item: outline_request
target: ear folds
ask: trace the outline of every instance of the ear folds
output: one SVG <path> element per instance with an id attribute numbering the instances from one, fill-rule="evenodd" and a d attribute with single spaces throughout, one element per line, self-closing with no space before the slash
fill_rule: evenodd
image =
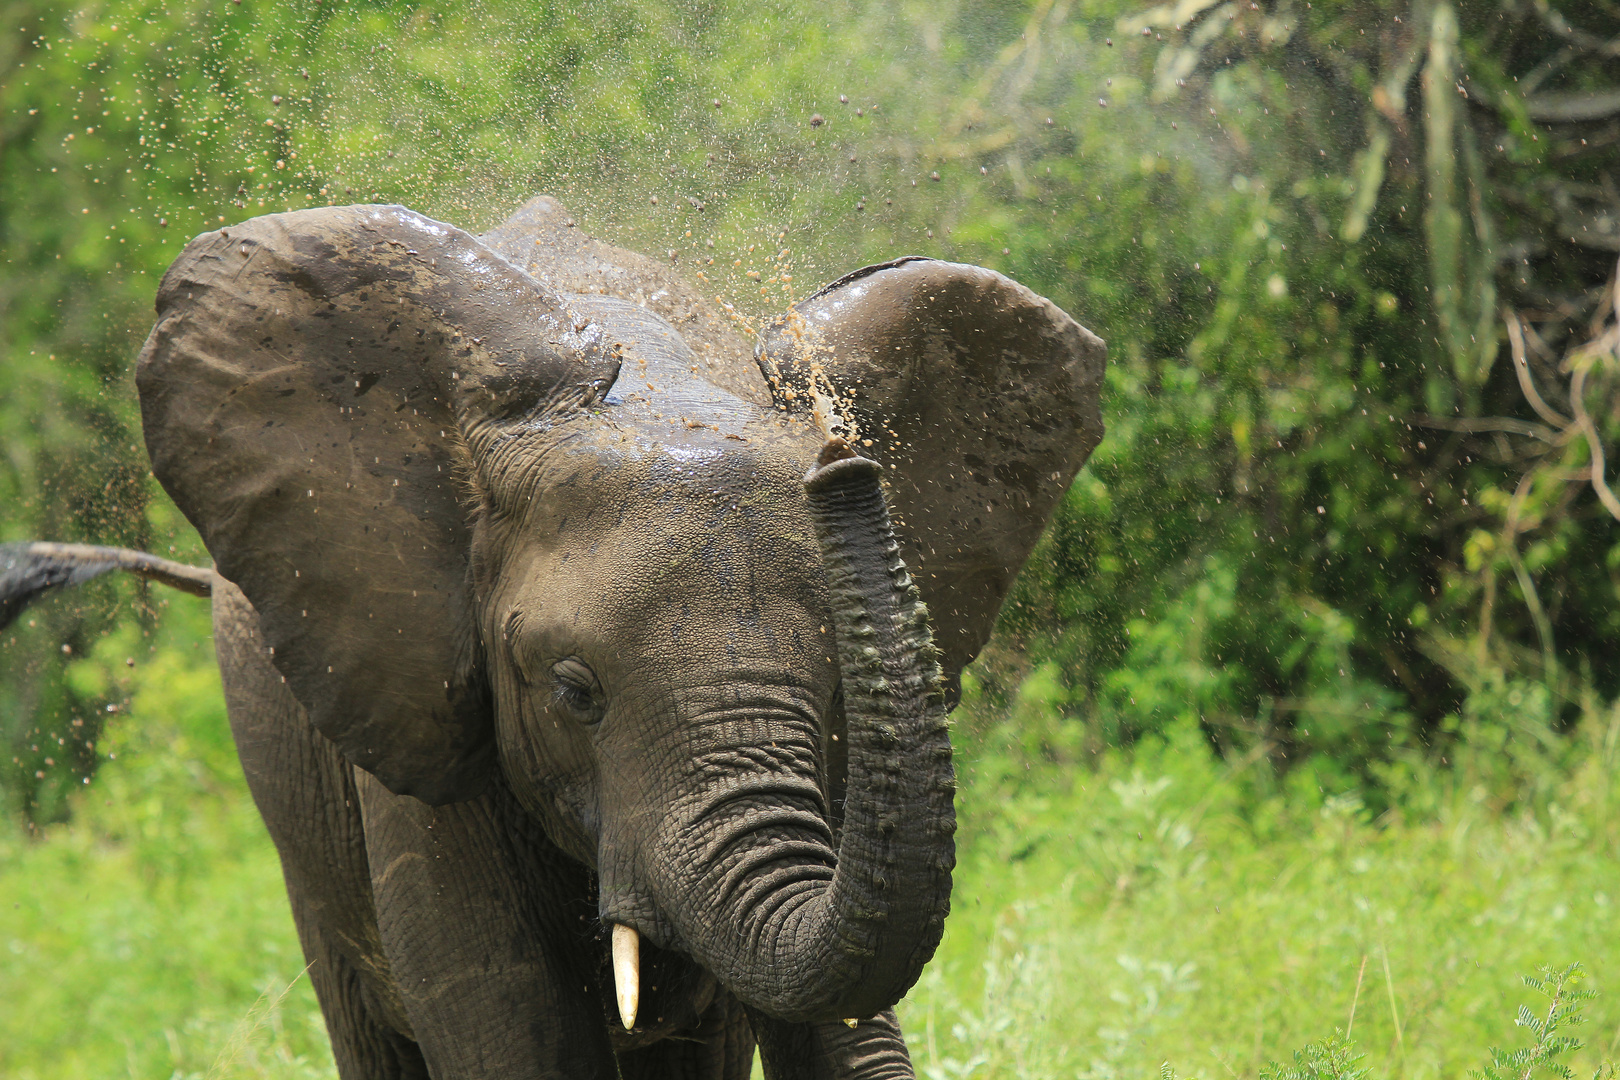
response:
<path id="1" fill-rule="evenodd" d="M 201 533 L 223 576 L 239 585 L 257 610 L 273 661 L 318 728 L 391 790 L 438 804 L 478 795 L 493 763 L 493 727 L 478 659 L 467 573 L 469 528 L 458 486 L 465 483 L 463 436 L 550 402 L 595 400 L 611 386 L 619 366 L 601 331 L 466 233 L 396 207 L 345 207 L 272 215 L 203 235 L 190 243 L 162 280 L 157 321 L 139 360 L 138 379 L 147 443 L 158 479 Z"/>
<path id="2" fill-rule="evenodd" d="M 757 358 L 780 408 L 805 413 L 831 396 L 838 412 L 854 422 L 863 452 L 883 463 L 906 557 L 927 605 L 949 683 L 985 644 L 1011 583 L 1031 552 L 1057 503 L 1104 433 L 1098 404 L 1106 351 L 1104 343 L 1049 301 L 991 270 L 913 257 L 852 273 L 799 304 L 765 333 Z"/>

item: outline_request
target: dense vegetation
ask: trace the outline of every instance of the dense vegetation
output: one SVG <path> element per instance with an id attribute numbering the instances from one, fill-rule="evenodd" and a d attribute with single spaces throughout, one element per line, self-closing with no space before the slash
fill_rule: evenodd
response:
<path id="1" fill-rule="evenodd" d="M 1495 1039 L 1504 974 L 1582 958 L 1602 983 L 1609 945 L 1589 932 L 1615 895 L 1609 805 L 1620 679 L 1620 504 L 1602 479 L 1620 436 L 1614 259 L 1620 250 L 1620 10 L 1605 0 L 1173 0 L 1159 9 L 1126 0 L 597 4 L 0 0 L 0 539 L 90 540 L 207 557 L 146 470 L 131 375 L 158 277 L 190 235 L 249 215 L 331 202 L 396 201 L 478 231 L 536 191 L 557 193 L 593 233 L 676 260 L 748 323 L 855 265 L 911 251 L 993 266 L 1051 296 L 1111 343 L 1105 438 L 1008 605 L 964 716 L 968 848 L 952 943 L 908 1015 L 938 1076 L 1039 1074 L 1139 1072 L 1167 1056 L 1184 1073 L 1246 1072 L 1339 1024 L 1355 968 L 1369 956 L 1355 1033 L 1385 1072 L 1454 1072 Z M 262 987 L 297 975 L 296 948 L 204 674 L 206 622 L 129 583 L 103 582 L 37 609 L 0 638 L 0 898 L 28 907 L 0 973 L 0 1046 L 34 1046 L 0 1071 L 38 1070 L 74 1038 L 41 1019 L 81 1002 L 109 963 L 128 963 L 127 1008 L 86 1019 L 85 1060 L 200 1073 Z M 275 1076 L 323 1055 L 301 983 L 276 1011 Z M 1017 956 L 1066 988 L 1067 1006 L 1036 1001 Z M 171 913 L 192 904 L 233 913 L 216 938 Z M 190 1016 L 200 1032 L 159 1039 L 161 1017 Z M 1091 1042 L 1064 1039 L 1076 1011 L 1097 1018 Z M 60 936 L 66 911 L 88 919 L 78 937 Z M 45 996 L 37 980 L 80 956 Z"/>
<path id="2" fill-rule="evenodd" d="M 1339 789 L 1381 792 L 1388 762 L 1414 747 L 1444 756 L 1463 720 L 1519 682 L 1547 688 L 1557 728 L 1569 727 L 1584 701 L 1620 693 L 1620 546 L 1590 477 L 1594 449 L 1616 436 L 1612 262 L 1620 244 L 1613 10 L 1530 3 L 1185 3 L 1147 10 L 1117 0 L 999 5 L 592 5 L 587 13 L 527 5 L 26 3 L 7 3 L 0 113 L 0 244 L 5 254 L 1 533 L 197 549 L 145 474 L 129 377 L 157 274 L 193 232 L 254 213 L 335 200 L 397 200 L 474 228 L 489 226 L 531 191 L 555 191 L 596 231 L 683 262 L 745 315 L 765 313 L 855 263 L 913 250 L 992 265 L 1053 296 L 1111 341 L 1107 441 L 1078 483 L 1009 614 L 986 678 L 1004 695 L 1042 664 L 1091 753 L 1191 717 L 1223 754 L 1263 744 L 1276 767 L 1319 758 Z M 95 769 L 94 744 L 109 702 L 79 698 L 63 670 L 113 619 L 107 590 L 83 603 L 46 610 L 0 649 L 8 801 L 32 821 L 62 816 L 61 794 Z"/>

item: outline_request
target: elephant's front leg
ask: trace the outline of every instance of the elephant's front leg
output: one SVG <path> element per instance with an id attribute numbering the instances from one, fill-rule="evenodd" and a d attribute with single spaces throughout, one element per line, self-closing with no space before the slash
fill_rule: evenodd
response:
<path id="1" fill-rule="evenodd" d="M 851 1028 L 841 1022 L 817 1024 L 789 1024 L 750 1011 L 749 1016 L 757 1037 L 766 1080 L 914 1080 L 915 1076 L 895 1014 L 888 1010 Z"/>
<path id="2" fill-rule="evenodd" d="M 607 1035 L 588 933 L 594 919 L 586 870 L 562 856 L 523 815 L 504 788 L 478 799 L 436 808 L 389 792 L 369 775 L 357 771 L 380 934 L 417 1042 L 435 1080 L 481 1077 L 614 1079 L 618 1073 Z"/>

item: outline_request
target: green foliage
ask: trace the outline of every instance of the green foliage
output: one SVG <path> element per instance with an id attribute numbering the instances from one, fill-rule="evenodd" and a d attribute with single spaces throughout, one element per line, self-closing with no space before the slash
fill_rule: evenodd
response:
<path id="1" fill-rule="evenodd" d="M 1581 1003 L 1598 997 L 1595 991 L 1576 988 L 1586 977 L 1580 962 L 1575 962 L 1564 968 L 1541 966 L 1539 976 L 1522 976 L 1523 982 L 1547 1000 L 1546 1016 L 1538 1016 L 1521 1003 L 1514 1024 L 1530 1030 L 1535 1038 L 1531 1045 L 1509 1052 L 1493 1046 L 1489 1049 L 1490 1063 L 1468 1075 L 1485 1080 L 1532 1080 L 1538 1073 L 1573 1080 L 1574 1072 L 1559 1059 L 1584 1047 L 1582 1040 L 1558 1032 L 1587 1022 Z M 1345 1033 L 1336 1029 L 1332 1037 L 1308 1043 L 1294 1053 L 1292 1066 L 1271 1062 L 1260 1069 L 1260 1080 L 1364 1080 L 1372 1071 L 1360 1064 L 1367 1057 Z M 1606 1059 L 1594 1068 L 1594 1080 L 1612 1076 L 1616 1067 Z M 1161 1066 L 1161 1076 L 1175 1075 L 1167 1062 Z"/>
<path id="2" fill-rule="evenodd" d="M 333 1075 L 328 1044 L 290 917 L 277 858 L 245 787 L 226 723 L 219 680 L 207 642 L 207 605 L 183 596 L 147 638 L 133 622 L 102 641 L 72 672 L 78 693 L 122 703 L 97 747 L 106 758 L 94 786 L 78 785 L 72 823 L 47 827 L 40 834 L 0 833 L 0 1058 L 0 1075 L 21 1080 L 50 1077 L 312 1077 Z"/>
<path id="3" fill-rule="evenodd" d="M 1255 1076 L 1280 1057 L 1270 1075 L 1446 1076 L 1477 1068 L 1501 1037 L 1504 992 L 1548 956 L 1582 955 L 1595 972 L 1612 972 L 1616 953 L 1592 927 L 1606 925 L 1620 885 L 1614 758 L 1620 715 L 1608 707 L 1586 714 L 1572 736 L 1549 736 L 1561 753 L 1550 759 L 1541 740 L 1514 730 L 1508 696 L 1496 697 L 1505 715 L 1477 715 L 1479 752 L 1430 768 L 1424 755 L 1401 759 L 1410 793 L 1386 810 L 1369 810 L 1355 794 L 1334 794 L 1308 762 L 1281 779 L 1246 753 L 1216 760 L 1195 720 L 1138 741 L 1132 752 L 1104 751 L 1083 771 L 1051 758 L 1051 744 L 1023 741 L 1038 710 L 1025 699 L 1015 722 L 986 704 L 982 688 L 961 719 L 960 869 L 947 940 L 901 1011 L 922 1076 L 990 1078 L 1151 1075 L 1166 1060 L 1192 1076 Z M 1620 1020 L 1620 1007 L 1607 996 L 1590 1001 L 1592 1025 L 1608 1034 Z M 1597 1068 L 1614 1051 L 1603 1044 L 1564 1055 L 1573 1068 Z"/>
<path id="4" fill-rule="evenodd" d="M 1365 1080 L 1371 1070 L 1361 1065 L 1367 1055 L 1357 1052 L 1355 1044 L 1341 1031 L 1336 1029 L 1333 1035 L 1321 1040 L 1308 1043 L 1294 1053 L 1292 1066 L 1272 1062 L 1261 1068 L 1260 1080 Z"/>
<path id="5" fill-rule="evenodd" d="M 1515 1021 L 1516 1026 L 1529 1029 L 1534 1036 L 1533 1045 L 1508 1052 L 1494 1046 L 1490 1048 L 1491 1063 L 1472 1075 L 1486 1080 L 1530 1080 L 1539 1073 L 1565 1080 L 1573 1080 L 1573 1071 L 1558 1058 L 1585 1046 L 1579 1038 L 1560 1033 L 1584 1022 L 1581 1002 L 1597 997 L 1595 991 L 1577 988 L 1586 976 L 1578 961 L 1563 969 L 1541 967 L 1541 977 L 1524 976 L 1524 983 L 1547 999 L 1546 1015 L 1539 1017 L 1526 1006 L 1520 1005 Z"/>
<path id="6" fill-rule="evenodd" d="M 1065 738 L 1088 753 L 1196 718 L 1216 749 L 1256 749 L 1282 770 L 1308 760 L 1382 804 L 1381 776 L 1414 749 L 1450 757 L 1472 697 L 1514 680 L 1547 685 L 1553 731 L 1566 729 L 1588 694 L 1620 694 L 1620 554 L 1590 478 L 1593 455 L 1620 435 L 1620 367 L 1606 284 L 1620 239 L 1603 185 L 1619 151 L 1602 126 L 1613 11 L 1407 0 L 1146 7 L 1122 0 L 982 5 L 611 3 L 568 12 L 547 5 L 231 4 L 9 0 L 0 36 L 0 238 L 5 280 L 0 404 L 0 538 L 87 539 L 203 554 L 144 472 L 130 374 L 157 278 L 189 234 L 253 214 L 347 200 L 395 200 L 479 230 L 539 190 L 557 193 L 595 233 L 672 258 L 745 326 L 852 265 L 910 250 L 993 266 L 1054 297 L 1111 341 L 1106 440 L 1067 498 L 1003 618 L 1004 647 L 983 676 L 1003 699 L 1036 667 L 1082 730 Z M 65 668 L 131 611 L 132 588 L 103 585 L 0 640 L 0 779 L 12 808 L 39 822 L 60 816 L 63 793 L 96 769 L 95 736 L 109 702 L 77 696 Z M 1500 307 L 1519 334 L 1523 363 L 1511 359 Z"/>
<path id="7" fill-rule="evenodd" d="M 1581 1003 L 1598 997 L 1595 991 L 1576 989 L 1586 976 L 1581 964 L 1576 961 L 1563 969 L 1543 965 L 1538 976 L 1522 976 L 1523 982 L 1547 1000 L 1546 1015 L 1538 1016 L 1521 1003 L 1514 1022 L 1517 1027 L 1528 1028 L 1535 1038 L 1530 1046 L 1507 1052 L 1493 1045 L 1489 1050 L 1490 1063 L 1468 1075 L 1485 1080 L 1530 1080 L 1538 1074 L 1573 1080 L 1574 1072 L 1559 1059 L 1584 1047 L 1582 1040 L 1558 1032 L 1587 1022 Z M 1261 1080 L 1364 1080 L 1371 1070 L 1359 1064 L 1367 1057 L 1345 1033 L 1336 1029 L 1332 1037 L 1309 1043 L 1294 1053 L 1292 1067 L 1271 1062 L 1260 1070 Z M 1613 1075 L 1616 1067 L 1606 1059 L 1595 1067 L 1592 1080 L 1602 1080 Z M 1167 1062 L 1161 1069 L 1161 1075 L 1174 1075 Z"/>
<path id="8" fill-rule="evenodd" d="M 1618 688 L 1606 640 L 1616 597 L 1608 566 L 1613 521 L 1581 480 L 1593 446 L 1615 435 L 1613 324 L 1606 287 L 1617 239 L 1585 217 L 1593 189 L 1582 187 L 1614 150 L 1584 127 L 1527 120 L 1605 85 L 1604 63 L 1570 25 L 1609 27 L 1613 12 L 1592 8 L 1552 15 L 1544 5 L 1326 4 L 1158 8 L 1123 12 L 1115 27 L 1139 43 L 1137 77 L 1109 108 L 1143 97 L 1162 128 L 1133 145 L 1163 156 L 1167 188 L 1154 216 L 1125 212 L 1107 223 L 1141 242 L 1110 263 L 1137 283 L 1161 273 L 1198 286 L 1126 315 L 1093 286 L 1097 271 L 1053 283 L 1113 341 L 1108 438 L 1071 494 L 1002 625 L 1020 636 L 987 675 L 1010 686 L 1036 664 L 1057 660 L 1073 688 L 1070 711 L 1102 745 L 1196 716 L 1217 746 L 1263 746 L 1278 765 L 1330 758 L 1343 785 L 1376 788 L 1381 767 L 1409 747 L 1446 747 L 1469 698 L 1508 678 L 1542 680 L 1553 694 L 1554 728 L 1567 726 L 1585 686 L 1610 695 Z M 1498 304 L 1537 310 L 1526 377 L 1566 403 L 1538 411 L 1509 362 Z M 1567 417 L 1593 401 L 1594 437 L 1581 438 Z M 1065 223 L 1053 245 L 1084 234 L 1084 223 Z M 1126 176 L 1118 158 L 1101 173 Z M 1086 234 L 1087 253 L 1108 241 Z"/>

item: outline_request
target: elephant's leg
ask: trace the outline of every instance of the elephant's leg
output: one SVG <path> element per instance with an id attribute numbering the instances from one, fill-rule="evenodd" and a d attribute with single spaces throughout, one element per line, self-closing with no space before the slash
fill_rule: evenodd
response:
<path id="1" fill-rule="evenodd" d="M 393 987 L 376 924 L 358 799 L 350 769 L 332 744 L 311 727 L 306 715 L 269 662 L 255 611 L 236 587 L 221 580 L 213 588 L 215 640 L 231 726 L 249 787 L 279 854 L 301 942 L 332 1041 L 340 1075 L 346 1080 L 388 1080 L 425 1075 L 425 1067 L 409 1036 L 409 1027 Z"/>
<path id="2" fill-rule="evenodd" d="M 413 798 L 394 795 L 367 774 L 357 772 L 379 927 L 414 1035 L 436 1080 L 491 1076 L 609 1080 L 617 1076 L 598 975 L 601 949 L 594 939 L 596 913 L 588 871 L 557 852 L 498 780 L 494 792 L 479 799 L 433 808 Z"/>
<path id="3" fill-rule="evenodd" d="M 293 909 L 305 957 L 312 962 L 309 973 L 322 1007 L 340 1077 L 385 1080 L 428 1080 L 428 1070 L 416 1042 L 378 1020 L 379 1010 L 362 977 L 341 950 L 327 941 L 318 918 L 294 898 Z"/>
<path id="4" fill-rule="evenodd" d="M 749 1011 L 767 1080 L 914 1080 L 915 1075 L 895 1014 L 890 1009 L 851 1028 L 840 1022 L 817 1024 L 789 1024 Z"/>
<path id="5" fill-rule="evenodd" d="M 746 1080 L 750 1076 L 754 1055 L 755 1039 L 743 1007 L 728 993 L 721 990 L 703 1015 L 697 1027 L 649 1046 L 619 1054 L 620 1075 L 625 1080 Z"/>

